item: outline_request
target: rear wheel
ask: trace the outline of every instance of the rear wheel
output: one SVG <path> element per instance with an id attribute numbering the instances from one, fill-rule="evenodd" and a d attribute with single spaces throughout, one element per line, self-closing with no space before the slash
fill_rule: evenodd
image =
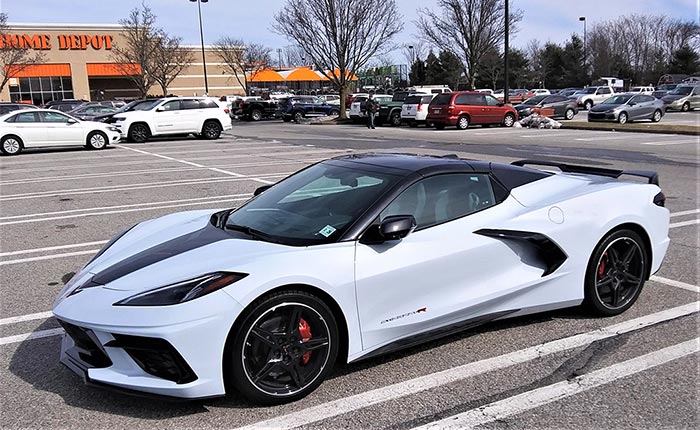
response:
<path id="1" fill-rule="evenodd" d="M 682 105 L 681 110 L 683 112 L 688 112 L 690 109 L 689 103 L 687 102 Z"/>
<path id="2" fill-rule="evenodd" d="M 445 124 L 439 123 L 434 123 L 435 128 L 438 130 L 443 130 L 445 128 Z"/>
<path id="3" fill-rule="evenodd" d="M 248 399 L 257 403 L 272 404 L 294 401 L 307 395 L 317 388 L 331 371 L 338 353 L 339 337 L 336 321 L 330 309 L 321 299 L 309 293 L 298 291 L 287 291 L 266 296 L 253 303 L 244 315 L 237 329 L 231 333 L 227 350 L 229 373 L 228 383 Z"/>
<path id="4" fill-rule="evenodd" d="M 258 109 L 253 109 L 250 113 L 250 119 L 253 121 L 259 121 L 261 120 L 263 116 L 262 111 L 261 111 Z"/>
<path id="5" fill-rule="evenodd" d="M 299 123 L 300 122 L 303 120 L 305 115 L 304 114 L 302 111 L 296 111 L 294 114 L 294 118 L 295 122 Z"/>
<path id="6" fill-rule="evenodd" d="M 399 112 L 395 112 L 390 115 L 390 122 L 391 126 L 393 126 L 397 127 L 401 125 L 401 119 L 400 114 Z"/>
<path id="7" fill-rule="evenodd" d="M 91 149 L 95 149 L 96 150 L 105 148 L 108 142 L 108 138 L 104 133 L 97 131 L 92 131 L 87 137 L 86 142 L 86 146 Z"/>
<path id="8" fill-rule="evenodd" d="M 511 113 L 507 113 L 504 118 L 503 123 L 504 126 L 507 127 L 511 127 L 514 125 L 515 119 L 514 115 Z"/>
<path id="9" fill-rule="evenodd" d="M 22 140 L 18 137 L 13 135 L 3 137 L 1 142 L 0 149 L 1 152 L 6 155 L 16 155 L 20 153 L 23 148 L 23 144 Z"/>
<path id="10" fill-rule="evenodd" d="M 570 108 L 566 110 L 565 115 L 565 119 L 570 120 L 571 120 L 574 118 L 575 114 L 574 110 Z"/>
<path id="11" fill-rule="evenodd" d="M 461 115 L 457 121 L 457 128 L 461 130 L 465 130 L 469 127 L 470 121 L 468 116 L 464 115 Z"/>
<path id="12" fill-rule="evenodd" d="M 129 140 L 138 143 L 142 143 L 146 141 L 150 135 L 150 131 L 147 125 L 139 123 L 132 125 L 129 130 L 128 135 Z"/>
<path id="13" fill-rule="evenodd" d="M 202 129 L 201 134 L 205 139 L 214 140 L 220 137 L 222 131 L 221 127 L 217 121 L 211 120 L 207 120 L 203 125 Z"/>
<path id="14" fill-rule="evenodd" d="M 585 102 L 584 106 L 586 110 L 590 110 L 591 109 L 593 105 L 592 100 L 591 102 L 590 100 Z"/>
<path id="15" fill-rule="evenodd" d="M 661 120 L 662 116 L 662 114 L 660 110 L 656 110 L 653 114 L 651 118 L 651 121 L 654 122 L 658 122 Z"/>
<path id="16" fill-rule="evenodd" d="M 340 112 L 337 110 L 331 110 L 329 113 L 330 116 L 335 117 L 339 116 Z"/>
<path id="17" fill-rule="evenodd" d="M 601 316 L 612 316 L 622 313 L 634 304 L 642 290 L 647 273 L 648 257 L 643 241 L 637 233 L 631 230 L 624 229 L 613 232 L 604 238 L 595 249 L 587 267 L 585 283 L 585 304 L 590 311 Z"/>

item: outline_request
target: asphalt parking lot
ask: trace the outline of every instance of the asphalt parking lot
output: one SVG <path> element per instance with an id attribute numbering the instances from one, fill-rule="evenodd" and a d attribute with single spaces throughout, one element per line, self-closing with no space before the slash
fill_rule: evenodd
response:
<path id="1" fill-rule="evenodd" d="M 699 365 L 700 259 L 700 141 L 694 136 L 593 131 L 474 128 L 464 131 L 379 127 L 373 131 L 361 126 L 311 126 L 268 121 L 259 123 L 238 123 L 218 141 L 204 141 L 188 138 L 119 145 L 99 152 L 81 149 L 29 150 L 17 157 L 0 157 L 0 286 L 0 382 L 2 393 L 0 420 L 3 428 L 237 428 L 242 426 L 288 428 L 408 429 L 423 426 L 496 429 L 517 428 L 700 428 Z M 410 349 L 355 364 L 338 366 L 330 379 L 308 397 L 296 403 L 273 407 L 253 407 L 235 396 L 183 404 L 141 399 L 85 386 L 80 379 L 58 363 L 61 330 L 49 311 L 62 285 L 114 234 L 140 221 L 179 211 L 237 206 L 252 196 L 254 188 L 276 181 L 313 162 L 342 154 L 367 151 L 454 154 L 464 157 L 509 162 L 516 159 L 537 158 L 598 166 L 658 171 L 671 215 L 671 245 L 661 270 L 647 284 L 638 301 L 625 315 L 595 320 L 575 308 L 499 322 Z"/>

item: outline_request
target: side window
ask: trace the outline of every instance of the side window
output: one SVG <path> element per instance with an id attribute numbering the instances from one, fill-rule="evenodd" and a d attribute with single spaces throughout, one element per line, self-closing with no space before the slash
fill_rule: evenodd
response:
<path id="1" fill-rule="evenodd" d="M 455 99 L 455 105 L 485 105 L 484 95 L 480 94 L 459 94 Z"/>
<path id="2" fill-rule="evenodd" d="M 38 115 L 34 112 L 23 112 L 19 114 L 14 116 L 14 122 L 23 123 L 28 123 L 39 122 L 39 120 Z"/>
<path id="3" fill-rule="evenodd" d="M 180 108 L 180 103 L 179 99 L 174 101 L 170 101 L 162 105 L 163 110 L 166 111 L 170 111 L 179 110 Z"/>
<path id="4" fill-rule="evenodd" d="M 494 97 L 490 95 L 487 95 L 485 96 L 486 100 L 486 104 L 489 106 L 497 106 L 500 102 Z"/>
<path id="5" fill-rule="evenodd" d="M 410 186 L 385 208 L 380 215 L 380 220 L 393 215 L 413 215 L 416 220 L 418 229 L 425 228 L 459 218 L 478 211 L 495 205 L 495 198 L 488 175 L 484 174 L 446 174 L 426 178 Z"/>
<path id="6" fill-rule="evenodd" d="M 180 109 L 199 109 L 200 107 L 200 102 L 197 100 L 188 99 L 184 99 L 180 101 Z"/>
<path id="7" fill-rule="evenodd" d="M 213 100 L 209 99 L 204 99 L 206 100 L 200 100 L 199 103 L 199 108 L 217 108 L 219 107 L 217 103 Z"/>
<path id="8" fill-rule="evenodd" d="M 48 112 L 41 112 L 42 121 L 44 122 L 51 123 L 66 123 L 69 119 L 70 118 L 58 112 L 50 112 L 46 111 Z"/>
<path id="9" fill-rule="evenodd" d="M 599 94 L 605 94 L 603 95 L 611 94 L 611 92 L 609 88 L 601 88 Z"/>

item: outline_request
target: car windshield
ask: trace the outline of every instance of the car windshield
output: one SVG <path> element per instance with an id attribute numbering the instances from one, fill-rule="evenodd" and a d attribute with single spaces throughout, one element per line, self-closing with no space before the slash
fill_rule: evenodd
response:
<path id="1" fill-rule="evenodd" d="M 548 96 L 535 96 L 526 100 L 523 104 L 528 105 L 536 105 L 547 97 Z"/>
<path id="2" fill-rule="evenodd" d="M 693 87 L 678 87 L 668 92 L 670 93 L 667 94 L 672 95 L 688 95 L 692 93 Z"/>
<path id="3" fill-rule="evenodd" d="M 634 95 L 618 95 L 611 97 L 603 101 L 601 104 L 609 104 L 618 105 L 626 103 Z"/>
<path id="4" fill-rule="evenodd" d="M 448 105 L 450 102 L 452 98 L 453 94 L 449 93 L 444 93 L 438 95 L 434 98 L 430 104 L 433 105 Z"/>
<path id="5" fill-rule="evenodd" d="M 256 238 L 289 245 L 306 246 L 334 242 L 339 239 L 352 224 L 383 194 L 400 180 L 398 176 L 342 166 L 332 162 L 324 162 L 312 166 L 282 181 L 236 210 L 229 215 L 225 228 L 242 231 L 255 232 Z"/>
<path id="6" fill-rule="evenodd" d="M 411 105 L 415 105 L 420 103 L 421 102 L 422 96 L 417 95 L 414 95 L 407 97 L 403 104 Z"/>

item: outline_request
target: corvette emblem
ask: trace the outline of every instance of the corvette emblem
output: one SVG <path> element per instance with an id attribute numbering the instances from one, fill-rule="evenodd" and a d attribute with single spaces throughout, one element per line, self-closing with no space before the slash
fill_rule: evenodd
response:
<path id="1" fill-rule="evenodd" d="M 396 316 L 389 318 L 380 322 L 380 324 L 384 324 L 390 322 L 407 317 L 413 315 L 425 312 L 427 312 L 427 308 L 423 307 L 414 311 L 406 313 Z"/>

